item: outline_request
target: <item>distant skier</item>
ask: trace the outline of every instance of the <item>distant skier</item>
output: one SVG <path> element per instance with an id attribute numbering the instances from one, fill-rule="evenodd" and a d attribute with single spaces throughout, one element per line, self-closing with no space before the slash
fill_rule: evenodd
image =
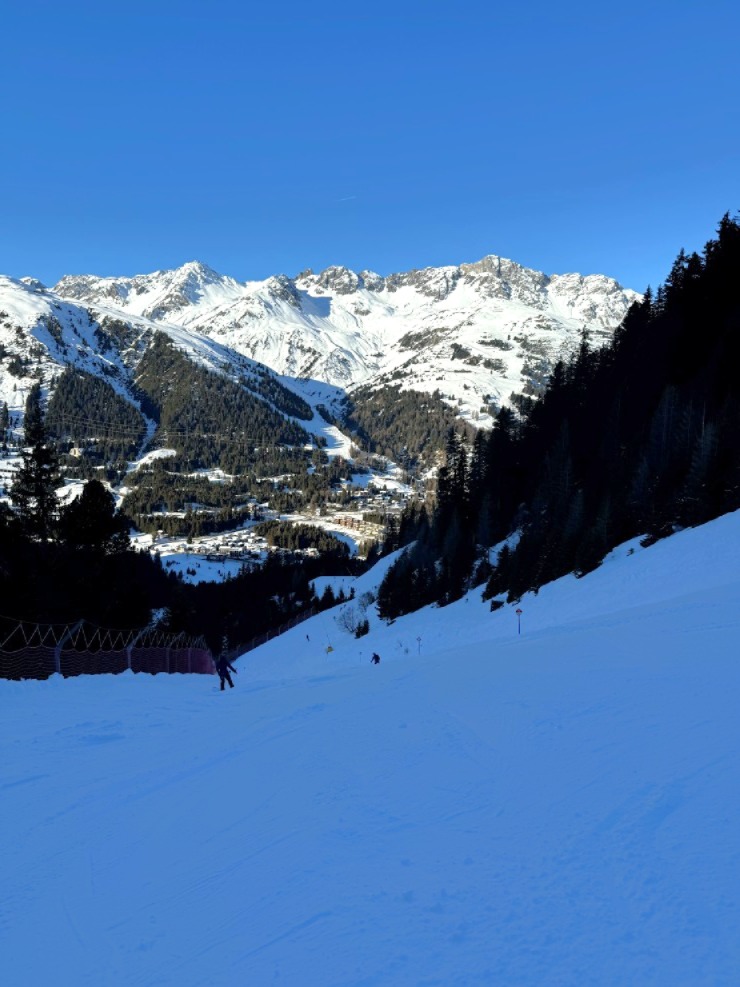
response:
<path id="1" fill-rule="evenodd" d="M 370 659 L 372 663 L 376 665 L 380 663 L 380 657 L 377 653 L 373 653 Z"/>
<path id="2" fill-rule="evenodd" d="M 220 688 L 223 692 L 225 688 L 225 683 L 227 680 L 229 685 L 232 689 L 234 684 L 229 673 L 230 671 L 238 674 L 237 669 L 233 667 L 229 661 L 225 652 L 222 652 L 216 662 L 216 668 L 220 678 Z"/>

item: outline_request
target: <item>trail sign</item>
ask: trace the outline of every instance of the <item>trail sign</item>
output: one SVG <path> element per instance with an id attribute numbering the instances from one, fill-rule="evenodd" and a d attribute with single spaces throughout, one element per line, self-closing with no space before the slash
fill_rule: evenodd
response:
<path id="1" fill-rule="evenodd" d="M 523 612 L 522 610 L 518 608 L 515 612 L 517 616 L 518 620 L 518 634 L 521 634 L 521 616 Z"/>

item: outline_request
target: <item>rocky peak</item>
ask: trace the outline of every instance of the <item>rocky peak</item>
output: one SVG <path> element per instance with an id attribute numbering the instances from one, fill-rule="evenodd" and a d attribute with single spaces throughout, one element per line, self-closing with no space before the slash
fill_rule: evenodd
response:
<path id="1" fill-rule="evenodd" d="M 37 292 L 44 292 L 48 290 L 46 285 L 43 284 L 40 280 L 30 277 L 21 277 L 20 282 L 27 286 L 31 290 Z"/>
<path id="2" fill-rule="evenodd" d="M 52 288 L 53 292 L 65 298 L 90 302 L 101 301 L 125 302 L 129 294 L 131 279 L 98 277 L 90 275 L 66 275 Z"/>
<path id="3" fill-rule="evenodd" d="M 547 294 L 550 301 L 563 307 L 567 307 L 571 315 L 590 323 L 606 328 L 612 327 L 623 319 L 632 303 L 641 298 L 637 292 L 625 289 L 616 281 L 603 275 L 564 274 L 551 276 L 548 287 Z"/>
<path id="4" fill-rule="evenodd" d="M 300 299 L 297 292 L 295 282 L 285 274 L 272 276 L 265 281 L 264 284 L 270 296 L 288 303 L 295 307 L 300 307 Z"/>
<path id="5" fill-rule="evenodd" d="M 209 266 L 199 261 L 191 261 L 171 271 L 163 273 L 171 276 L 172 281 L 195 287 L 211 284 L 217 284 L 227 279 Z"/>
<path id="6" fill-rule="evenodd" d="M 495 255 L 488 255 L 479 261 L 461 265 L 460 270 L 466 281 L 475 286 L 477 290 L 488 297 L 511 299 L 538 308 L 546 307 L 545 292 L 550 279 L 543 273 L 523 266 L 509 259 Z"/>
<path id="7" fill-rule="evenodd" d="M 345 295 L 355 293 L 360 285 L 360 278 L 354 271 L 342 266 L 330 266 L 316 276 L 315 283 L 326 290 L 331 291 L 339 295 Z"/>
<path id="8" fill-rule="evenodd" d="M 103 278 L 86 275 L 78 276 L 64 276 L 53 290 L 64 298 L 84 301 L 91 305 L 97 303 L 118 306 L 127 311 L 156 320 L 167 318 L 194 305 L 198 305 L 205 298 L 221 291 L 225 294 L 233 296 L 243 290 L 234 279 L 222 275 L 200 261 L 191 261 L 177 268 L 121 278 Z"/>
<path id="9" fill-rule="evenodd" d="M 460 277 L 460 269 L 452 266 L 445 267 L 433 267 L 390 275 L 385 279 L 387 288 L 392 291 L 405 287 L 412 287 L 421 294 L 437 300 L 442 300 L 448 296 L 455 287 Z"/>
<path id="10" fill-rule="evenodd" d="M 375 292 L 379 292 L 383 290 L 385 286 L 385 278 L 372 271 L 366 270 L 362 270 L 359 275 L 361 281 L 362 287 L 369 291 Z"/>

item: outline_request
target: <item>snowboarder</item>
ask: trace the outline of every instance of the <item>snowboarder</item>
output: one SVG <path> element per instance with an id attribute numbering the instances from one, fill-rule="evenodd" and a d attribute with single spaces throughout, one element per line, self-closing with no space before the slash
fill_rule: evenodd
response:
<path id="1" fill-rule="evenodd" d="M 223 692 L 225 688 L 225 681 L 228 681 L 230 687 L 233 688 L 234 684 L 229 673 L 230 671 L 237 674 L 237 669 L 232 666 L 227 657 L 226 653 L 222 652 L 216 662 L 216 668 L 220 678 L 220 688 Z"/>
<path id="2" fill-rule="evenodd" d="M 372 663 L 376 664 L 376 665 L 380 663 L 380 657 L 377 653 L 373 653 L 370 659 Z"/>

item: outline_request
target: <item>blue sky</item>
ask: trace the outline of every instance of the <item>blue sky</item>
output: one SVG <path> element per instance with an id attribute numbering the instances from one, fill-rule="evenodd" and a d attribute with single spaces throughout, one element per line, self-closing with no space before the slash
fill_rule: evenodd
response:
<path id="1" fill-rule="evenodd" d="M 547 272 L 604 272 L 639 290 L 662 280 L 680 247 L 701 249 L 723 212 L 740 209 L 740 74 L 736 65 L 740 17 L 736 3 L 630 2 L 620 4 L 467 2 L 280 3 L 192 2 L 41 3 L 30 0 L 3 10 L 0 70 L 0 272 L 54 282 L 65 273 L 134 274 L 199 259 L 241 280 L 338 264 L 384 272 L 472 260 L 494 252 Z"/>

